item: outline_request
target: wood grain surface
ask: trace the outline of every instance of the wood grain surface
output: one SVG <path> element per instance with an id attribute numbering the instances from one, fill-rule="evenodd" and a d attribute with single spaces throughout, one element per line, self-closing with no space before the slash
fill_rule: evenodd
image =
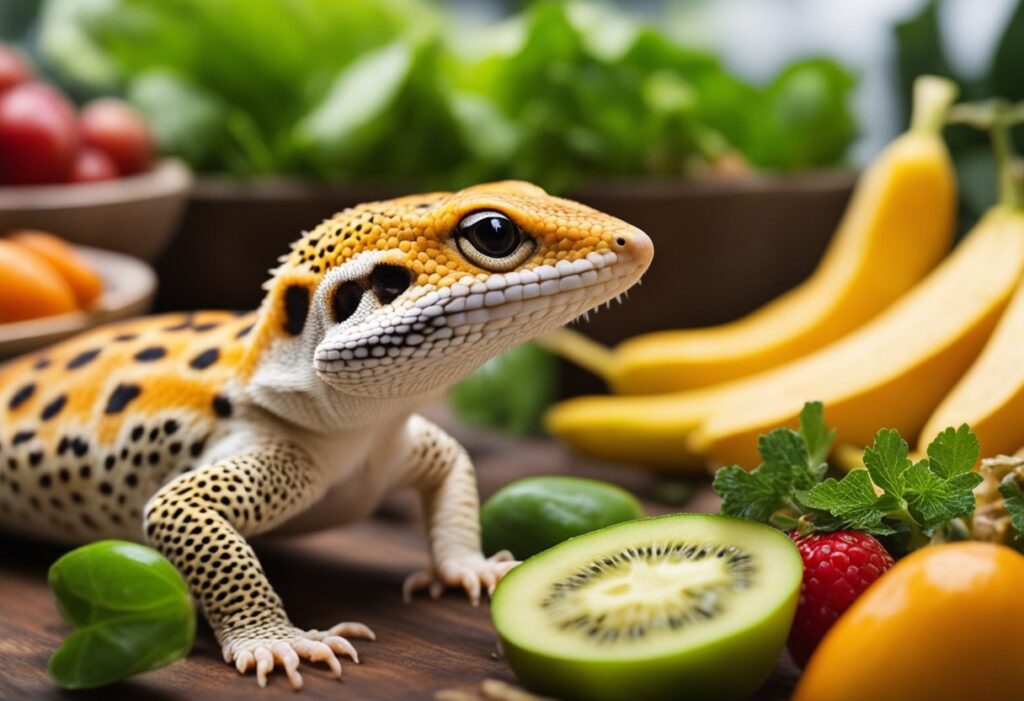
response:
<path id="1" fill-rule="evenodd" d="M 363 701 L 432 700 L 442 690 L 459 689 L 474 697 L 484 679 L 515 680 L 498 652 L 486 602 L 476 609 L 457 591 L 435 602 L 423 596 L 406 606 L 399 593 L 404 576 L 427 563 L 418 505 L 411 495 L 396 495 L 367 523 L 303 537 L 266 541 L 256 545 L 268 574 L 298 626 L 323 628 L 344 620 L 362 621 L 376 630 L 377 642 L 355 641 L 362 664 L 343 661 L 344 675 L 341 683 L 328 677 L 323 666 L 303 664 L 305 689 L 295 697 L 283 675 L 274 674 L 265 690 L 258 689 L 253 675 L 242 678 L 223 662 L 210 630 L 202 624 L 189 659 L 101 690 L 71 693 L 60 690 L 46 673 L 47 660 L 67 631 L 52 603 L 46 583 L 47 567 L 63 552 L 60 548 L 0 537 L 0 700 L 31 701 L 38 699 L 94 701 L 174 701 L 302 699 L 306 701 L 347 699 Z M 454 431 L 472 453 L 479 469 L 481 493 L 485 496 L 512 479 L 528 475 L 560 473 L 609 479 L 635 491 L 651 513 L 717 510 L 717 503 L 705 480 L 697 483 L 692 498 L 676 508 L 654 501 L 655 479 L 638 471 L 593 463 L 545 440 L 515 440 L 456 427 Z M 788 698 L 798 672 L 784 655 L 769 682 L 755 698 L 761 701 L 779 701 Z"/>

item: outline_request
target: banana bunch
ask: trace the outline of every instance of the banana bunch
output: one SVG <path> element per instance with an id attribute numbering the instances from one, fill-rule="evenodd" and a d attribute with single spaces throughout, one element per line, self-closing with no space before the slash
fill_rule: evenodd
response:
<path id="1" fill-rule="evenodd" d="M 1014 451 L 1024 443 L 1024 366 L 1018 355 L 1024 340 L 1024 198 L 1013 162 L 1003 163 L 1002 198 L 947 257 L 955 220 L 956 180 L 941 133 L 956 95 L 955 85 L 943 79 L 922 76 L 916 83 L 911 128 L 892 142 L 862 176 L 824 259 L 808 281 L 741 320 L 711 328 L 645 334 L 608 351 L 580 337 L 559 336 L 551 340 L 553 348 L 603 376 L 620 396 L 579 397 L 551 408 L 544 422 L 551 433 L 584 452 L 610 459 L 672 471 L 703 470 L 709 463 L 757 465 L 757 436 L 779 425 L 794 425 L 804 401 L 823 400 L 841 444 L 868 445 L 879 427 L 893 427 L 927 445 L 943 427 L 969 422 L 980 437 L 983 454 Z M 1008 131 L 992 122 L 998 153 Z"/>

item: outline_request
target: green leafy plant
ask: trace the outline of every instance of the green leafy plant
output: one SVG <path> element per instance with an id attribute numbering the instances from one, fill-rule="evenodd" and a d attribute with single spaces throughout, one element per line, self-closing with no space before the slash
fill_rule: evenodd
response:
<path id="1" fill-rule="evenodd" d="M 804 532 L 850 529 L 888 538 L 896 551 L 920 548 L 938 534 L 945 533 L 955 523 L 972 515 L 975 508 L 974 488 L 983 480 L 974 468 L 979 456 L 979 442 L 967 425 L 946 429 L 927 447 L 927 457 L 912 461 L 906 441 L 894 429 L 882 429 L 876 434 L 873 445 L 864 450 L 864 468 L 853 469 L 841 479 L 826 478 L 826 458 L 835 434 L 825 428 L 823 406 L 818 402 L 806 404 L 800 416 L 800 431 L 782 427 L 760 437 L 759 448 L 763 463 L 750 473 L 737 466 L 722 468 L 716 473 L 713 488 L 723 498 L 722 513 L 774 524 L 783 529 Z"/>
<path id="2" fill-rule="evenodd" d="M 856 131 L 847 102 L 854 83 L 850 74 L 832 60 L 816 59 L 795 62 L 762 88 L 737 79 L 712 55 L 677 45 L 657 29 L 588 3 L 536 2 L 508 21 L 489 27 L 465 27 L 424 0 L 216 0 L 177 0 L 165 3 L 146 0 L 48 0 L 42 17 L 38 41 L 45 56 L 63 77 L 93 91 L 122 91 L 145 111 L 164 150 L 182 156 L 201 171 L 250 176 L 283 174 L 336 183 L 376 179 L 428 187 L 455 187 L 477 181 L 513 177 L 531 180 L 557 192 L 597 178 L 694 175 L 729 165 L 786 171 L 832 165 L 841 160 Z"/>
<path id="3" fill-rule="evenodd" d="M 554 399 L 558 384 L 558 361 L 549 353 L 533 343 L 527 343 L 489 360 L 476 372 L 455 386 L 449 394 L 449 404 L 459 417 L 469 423 L 502 431 L 514 435 L 522 435 L 538 431 L 542 414 Z"/>
<path id="4" fill-rule="evenodd" d="M 1019 80 L 1024 68 L 1024 1 L 1018 0 L 997 42 L 987 71 L 977 78 L 959 75 L 949 59 L 940 28 L 939 10 L 945 0 L 928 0 L 918 13 L 895 27 L 897 50 L 896 71 L 904 118 L 909 118 L 909 91 L 915 78 L 923 73 L 952 78 L 960 87 L 964 101 L 977 102 L 998 97 L 1012 102 L 1024 100 L 1024 81 Z M 961 191 L 961 230 L 966 231 L 995 201 L 996 186 L 991 152 L 986 135 L 965 126 L 955 125 L 947 129 L 946 138 L 955 162 Z M 1015 137 L 1024 138 L 1024 127 L 1017 127 Z"/>
<path id="5" fill-rule="evenodd" d="M 61 615 L 74 629 L 51 658 L 49 667 L 51 675 L 65 688 L 82 689 L 102 686 L 136 674 L 162 667 L 186 656 L 191 648 L 195 632 L 195 612 L 186 584 L 172 564 L 151 548 L 123 541 L 107 540 L 86 545 L 62 556 L 49 570 L 49 583 Z"/>

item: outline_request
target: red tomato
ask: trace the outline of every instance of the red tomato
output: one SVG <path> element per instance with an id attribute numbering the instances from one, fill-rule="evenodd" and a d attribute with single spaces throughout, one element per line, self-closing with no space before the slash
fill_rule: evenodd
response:
<path id="1" fill-rule="evenodd" d="M 64 182 L 69 179 L 78 144 L 78 138 L 73 107 L 59 91 L 47 84 L 28 82 L 14 87 L 0 95 L 0 184 L 35 184 Z"/>
<path id="2" fill-rule="evenodd" d="M 14 86 L 27 81 L 33 77 L 34 72 L 29 62 L 22 53 L 10 46 L 0 43 L 0 93 Z"/>
<path id="3" fill-rule="evenodd" d="M 78 152 L 72 168 L 71 181 L 77 183 L 95 182 L 119 178 L 119 172 L 113 160 L 102 151 L 86 146 Z"/>
<path id="4" fill-rule="evenodd" d="M 153 157 L 153 139 L 145 119 L 137 110 L 121 100 L 109 98 L 92 101 L 84 107 L 79 118 L 80 133 L 85 144 L 103 152 L 113 160 L 122 176 L 148 170 Z"/>

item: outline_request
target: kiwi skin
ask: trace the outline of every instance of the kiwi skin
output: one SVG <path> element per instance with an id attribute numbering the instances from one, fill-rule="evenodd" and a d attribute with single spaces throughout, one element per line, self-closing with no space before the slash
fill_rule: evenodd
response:
<path id="1" fill-rule="evenodd" d="M 792 567 L 794 574 L 791 591 L 751 626 L 698 647 L 681 649 L 645 659 L 589 660 L 568 650 L 557 657 L 531 650 L 501 634 L 501 626 L 495 621 L 507 660 L 521 683 L 533 691 L 568 701 L 737 701 L 749 698 L 768 678 L 787 639 L 795 612 L 801 583 L 802 563 L 798 550 L 787 536 L 767 526 L 728 517 L 703 514 L 678 514 L 611 526 L 572 540 L 598 539 L 603 532 L 643 523 L 682 518 L 719 520 L 726 530 L 731 522 L 746 528 L 763 528 L 777 535 L 780 551 L 771 566 Z M 495 592 L 492 611 L 502 607 L 503 591 L 508 592 L 512 582 L 527 571 L 520 566 L 508 574 Z M 558 556 L 558 545 L 536 557 Z"/>

